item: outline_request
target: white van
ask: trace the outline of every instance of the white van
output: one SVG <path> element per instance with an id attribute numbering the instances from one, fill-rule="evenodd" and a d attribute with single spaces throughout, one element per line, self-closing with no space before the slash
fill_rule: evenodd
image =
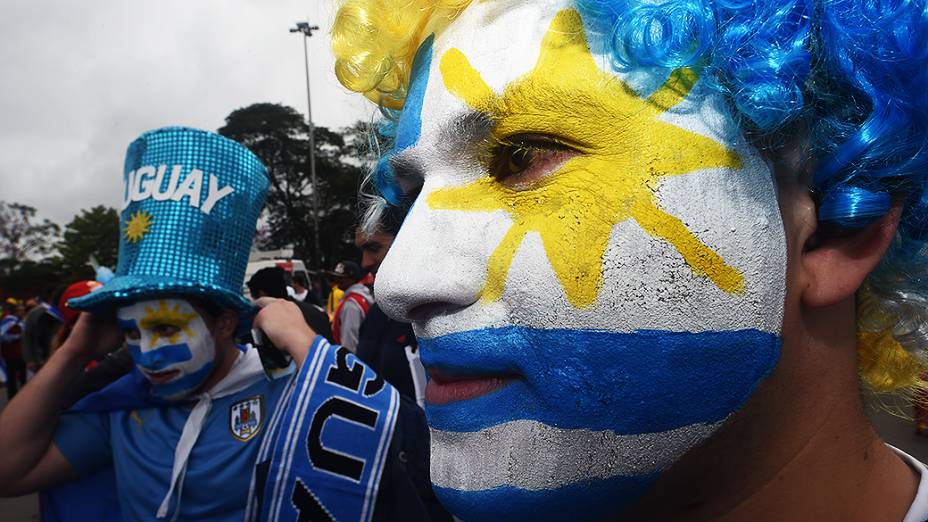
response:
<path id="1" fill-rule="evenodd" d="M 259 270 L 269 267 L 280 267 L 291 276 L 302 275 L 305 281 L 309 281 L 309 275 L 303 261 L 301 260 L 292 258 L 293 252 L 291 248 L 271 251 L 252 251 L 249 257 L 249 262 L 246 269 L 245 277 L 243 281 L 243 294 L 250 299 L 250 291 L 245 283 Z"/>

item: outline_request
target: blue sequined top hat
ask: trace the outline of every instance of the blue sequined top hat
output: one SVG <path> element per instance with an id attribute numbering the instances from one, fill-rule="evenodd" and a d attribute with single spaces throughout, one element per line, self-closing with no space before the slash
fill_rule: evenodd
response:
<path id="1" fill-rule="evenodd" d="M 242 319 L 240 327 L 248 327 L 254 307 L 242 294 L 242 287 L 257 220 L 264 203 L 268 185 L 267 169 L 254 154 L 241 144 L 211 132 L 181 127 L 167 127 L 144 133 L 128 147 L 124 170 L 125 184 L 120 222 L 120 238 L 118 262 L 115 277 L 94 293 L 68 302 L 70 307 L 81 310 L 96 310 L 167 294 L 179 294 L 203 298 L 238 311 Z"/>

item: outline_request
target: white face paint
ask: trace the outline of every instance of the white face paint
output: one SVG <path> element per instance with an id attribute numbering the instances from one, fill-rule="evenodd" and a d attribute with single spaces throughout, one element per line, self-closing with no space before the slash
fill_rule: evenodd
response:
<path id="1" fill-rule="evenodd" d="M 634 500 L 668 467 L 711 434 L 746 401 L 778 361 L 785 285 L 785 240 L 771 172 L 757 152 L 746 143 L 721 96 L 704 89 L 695 71 L 617 73 L 608 69 L 609 58 L 590 51 L 580 18 L 567 1 L 500 2 L 475 2 L 429 47 L 421 48 L 399 128 L 394 164 L 398 176 L 422 173 L 422 189 L 376 278 L 378 301 L 391 316 L 413 322 L 430 376 L 426 409 L 432 432 L 432 479 L 439 497 L 457 516 L 477 520 L 524 516 L 572 517 L 581 504 L 585 515 L 604 516 Z"/>
<path id="2" fill-rule="evenodd" d="M 179 399 L 189 395 L 205 382 L 213 370 L 216 353 L 215 342 L 202 317 L 187 300 L 179 299 L 158 299 L 138 302 L 132 305 L 119 308 L 117 312 L 119 326 L 126 334 L 128 348 L 135 364 L 152 385 L 152 390 L 156 395 L 168 399 Z"/>

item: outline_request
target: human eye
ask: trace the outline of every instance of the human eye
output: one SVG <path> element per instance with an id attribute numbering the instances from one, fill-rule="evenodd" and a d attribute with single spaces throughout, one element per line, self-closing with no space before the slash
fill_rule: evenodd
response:
<path id="1" fill-rule="evenodd" d="M 161 337 L 170 337 L 179 333 L 180 329 L 177 325 L 170 324 L 166 323 L 162 323 L 153 326 L 152 331 Z"/>
<path id="2" fill-rule="evenodd" d="M 510 188 L 523 189 L 544 178 L 553 172 L 565 162 L 581 153 L 564 140 L 554 136 L 539 134 L 516 134 L 503 139 L 495 146 L 491 156 L 490 173 L 498 182 Z"/>
<path id="3" fill-rule="evenodd" d="M 134 327 L 130 328 L 123 328 L 123 333 L 127 339 L 135 341 L 140 339 L 141 335 L 139 329 Z"/>

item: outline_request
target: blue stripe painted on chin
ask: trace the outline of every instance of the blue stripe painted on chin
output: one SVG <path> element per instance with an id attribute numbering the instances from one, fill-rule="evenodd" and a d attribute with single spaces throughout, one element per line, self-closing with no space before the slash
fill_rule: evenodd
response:
<path id="1" fill-rule="evenodd" d="M 757 330 L 702 332 L 639 331 L 630 333 L 572 329 L 540 329 L 514 326 L 456 333 L 420 341 L 423 365 L 453 372 L 457 369 L 488 374 L 513 373 L 523 376 L 499 391 L 477 398 L 440 405 L 426 405 L 426 414 L 431 427 L 447 431 L 468 432 L 519 419 L 535 420 L 561 428 L 583 428 L 629 434 L 664 431 L 695 423 L 720 421 L 745 404 L 761 380 L 769 374 L 778 362 L 781 342 L 778 335 Z"/>
<path id="2" fill-rule="evenodd" d="M 176 380 L 163 384 L 152 384 L 152 392 L 157 396 L 167 398 L 189 393 L 193 391 L 206 381 L 213 369 L 213 362 L 208 362 L 203 367 Z"/>
<path id="3" fill-rule="evenodd" d="M 193 356 L 189 347 L 185 342 L 180 344 L 161 346 L 155 349 L 143 352 L 139 345 L 127 345 L 131 356 L 136 365 L 141 366 L 147 370 L 154 371 L 159 371 L 172 365 L 190 360 Z"/>
<path id="4" fill-rule="evenodd" d="M 516 521 L 529 520 L 536 522 L 575 520 L 601 520 L 620 511 L 642 496 L 658 477 L 656 473 L 642 476 L 622 477 L 580 483 L 555 489 L 531 491 L 510 487 L 501 487 L 479 491 L 464 491 L 433 486 L 440 503 L 456 516 L 466 516 L 466 521 Z"/>

